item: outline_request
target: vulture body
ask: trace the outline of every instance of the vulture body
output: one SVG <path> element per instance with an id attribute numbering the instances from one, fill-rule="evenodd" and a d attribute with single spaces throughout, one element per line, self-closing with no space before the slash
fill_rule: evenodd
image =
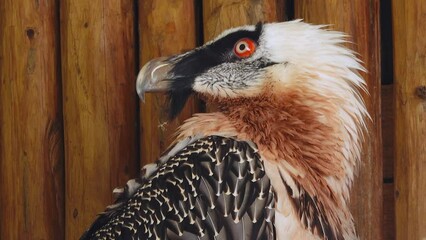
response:
<path id="1" fill-rule="evenodd" d="M 235 28 L 224 32 L 214 40 L 184 54 L 152 60 L 144 66 L 138 76 L 137 91 L 142 100 L 145 91 L 168 91 L 170 99 L 170 118 L 175 117 L 182 109 L 188 97 L 194 93 L 219 108 L 217 112 L 196 114 L 180 127 L 175 143 L 154 163 L 143 167 L 139 178 L 130 180 L 124 188 L 114 190 L 118 200 L 102 213 L 81 239 L 358 239 L 348 204 L 349 192 L 360 157 L 361 143 L 368 113 L 359 92 L 365 91 L 365 83 L 359 73 L 364 70 L 353 52 L 342 45 L 347 42 L 344 34 L 298 21 L 262 24 Z"/>

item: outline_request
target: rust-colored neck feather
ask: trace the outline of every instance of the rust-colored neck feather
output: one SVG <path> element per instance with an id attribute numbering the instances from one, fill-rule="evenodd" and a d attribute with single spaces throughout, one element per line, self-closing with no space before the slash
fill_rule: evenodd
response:
<path id="1" fill-rule="evenodd" d="M 179 138 L 201 133 L 208 135 L 215 134 L 233 136 L 239 139 L 252 141 L 258 146 L 261 156 L 267 161 L 282 169 L 312 196 L 316 197 L 326 209 L 333 209 L 326 213 L 330 222 L 337 227 L 342 220 L 338 218 L 351 218 L 345 199 L 341 191 L 342 186 L 330 186 L 330 179 L 335 179 L 334 183 L 341 185 L 345 184 L 345 157 L 342 151 L 344 143 L 342 132 L 342 124 L 336 113 L 340 103 L 334 99 L 330 99 L 312 92 L 301 92 L 293 90 L 278 95 L 266 92 L 260 96 L 249 98 L 219 99 L 221 100 L 209 99 L 221 112 L 201 114 L 196 115 L 181 127 Z"/>
<path id="2" fill-rule="evenodd" d="M 338 135 L 338 131 L 330 121 L 333 122 L 332 116 L 335 109 L 332 109 L 333 105 L 328 105 L 327 100 L 318 96 L 310 96 L 311 100 L 323 102 L 325 106 L 332 106 L 330 109 L 323 109 L 321 114 L 311 107 L 305 104 L 306 95 L 302 95 L 296 92 L 276 96 L 271 94 L 264 94 L 258 97 L 248 98 L 221 100 L 218 104 L 220 111 L 232 121 L 236 129 L 239 133 L 257 144 L 260 150 L 266 154 L 271 153 L 269 161 L 277 161 L 284 160 L 297 170 L 296 175 L 300 175 L 335 176 L 342 177 L 344 173 L 341 162 L 343 157 L 341 154 L 342 142 Z M 327 118 L 327 122 L 323 121 Z"/>

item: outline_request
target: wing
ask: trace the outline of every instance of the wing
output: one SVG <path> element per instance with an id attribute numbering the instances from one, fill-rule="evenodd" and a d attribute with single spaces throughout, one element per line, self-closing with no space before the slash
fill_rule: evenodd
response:
<path id="1" fill-rule="evenodd" d="M 148 177 L 133 181 L 124 192 L 120 192 L 123 197 L 98 218 L 89 230 L 83 235 L 82 239 L 235 239 L 275 239 L 274 216 L 274 195 L 269 180 L 266 175 L 263 164 L 257 151 L 252 145 L 246 142 L 217 136 L 211 136 L 191 142 L 168 159 L 161 159 L 152 170 L 148 169 L 149 173 L 145 173 Z"/>

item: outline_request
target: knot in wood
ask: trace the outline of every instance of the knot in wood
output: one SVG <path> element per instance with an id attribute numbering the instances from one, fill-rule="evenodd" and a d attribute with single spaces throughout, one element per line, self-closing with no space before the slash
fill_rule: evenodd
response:
<path id="1" fill-rule="evenodd" d="M 26 32 L 28 39 L 32 40 L 33 39 L 35 34 L 35 30 L 32 28 L 28 28 L 27 27 Z"/>
<path id="2" fill-rule="evenodd" d="M 424 86 L 418 86 L 416 89 L 416 95 L 420 98 L 424 100 L 426 100 L 426 86 L 422 85 Z"/>

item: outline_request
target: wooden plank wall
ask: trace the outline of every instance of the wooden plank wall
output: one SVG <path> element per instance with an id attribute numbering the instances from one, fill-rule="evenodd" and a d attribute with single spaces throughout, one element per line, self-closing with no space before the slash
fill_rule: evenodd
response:
<path id="1" fill-rule="evenodd" d="M 395 85 L 394 91 L 395 113 L 395 181 L 396 211 L 396 239 L 426 239 L 426 131 L 426 24 L 426 2 L 413 0 L 399 1 L 393 1 L 394 47 Z"/>
<path id="2" fill-rule="evenodd" d="M 111 190 L 135 176 L 138 171 L 137 136 L 137 103 L 134 87 L 134 83 L 136 68 L 135 19 L 134 4 L 130 1 L 107 1 L 63 0 L 60 5 L 61 21 L 61 68 L 62 72 L 65 158 L 65 169 L 66 173 L 65 188 L 65 228 L 66 239 L 78 239 L 82 233 L 91 223 L 99 212 L 112 202 L 113 198 Z"/>
<path id="3" fill-rule="evenodd" d="M 0 1 L 0 8 L 0 188 L 0 239 L 54 239 L 63 238 L 65 225 L 64 212 L 64 170 L 61 91 L 60 90 L 59 40 L 58 1 L 54 0 L 45 1 Z"/>
<path id="4" fill-rule="evenodd" d="M 368 125 L 369 132 L 364 149 L 363 161 L 352 195 L 352 209 L 361 239 L 395 239 L 395 222 L 397 239 L 421 239 L 426 237 L 426 194 L 425 160 L 426 152 L 426 102 L 423 90 L 415 91 L 417 87 L 426 85 L 425 63 L 426 5 L 421 0 L 392 1 L 392 9 L 389 1 L 371 0 L 256 0 L 190 0 L 168 1 L 159 0 L 107 1 L 64 0 L 24 1 L 0 0 L 0 108 L 0 218 L 9 220 L 0 222 L 0 239 L 76 239 L 103 208 L 113 200 L 112 189 L 123 184 L 138 173 L 140 166 L 156 159 L 172 140 L 171 135 L 179 124 L 195 112 L 204 111 L 203 103 L 193 97 L 182 113 L 174 122 L 166 122 L 165 96 L 148 93 L 145 104 L 138 101 L 134 88 L 137 71 L 145 63 L 154 57 L 179 53 L 210 40 L 228 27 L 298 18 L 314 23 L 331 24 L 331 28 L 344 31 L 351 35 L 354 44 L 350 44 L 359 54 L 368 70 L 364 77 L 368 80 L 369 97 L 365 96 L 372 120 Z M 381 55 L 387 63 L 393 50 L 395 63 L 381 69 Z M 380 82 L 391 78 L 385 74 L 395 70 L 395 83 L 389 82 L 381 88 Z M 380 15 L 380 4 L 389 8 L 389 15 Z M 380 20 L 388 25 L 389 33 L 380 28 Z M 208 106 L 207 111 L 213 111 L 215 106 Z"/>

